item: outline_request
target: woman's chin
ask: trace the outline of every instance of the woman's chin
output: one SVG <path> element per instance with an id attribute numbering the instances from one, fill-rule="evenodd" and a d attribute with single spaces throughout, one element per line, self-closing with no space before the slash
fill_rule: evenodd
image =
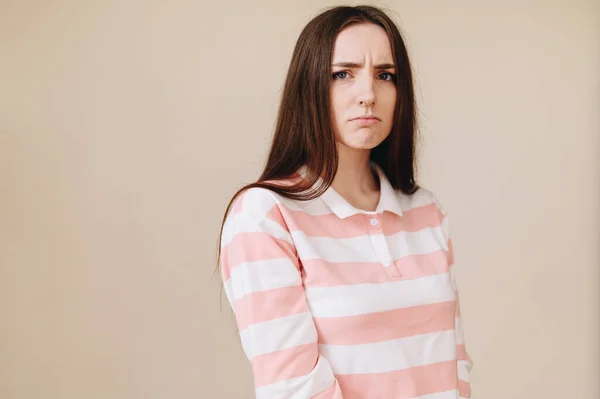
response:
<path id="1" fill-rule="evenodd" d="M 378 132 L 367 129 L 361 129 L 344 138 L 342 142 L 347 147 L 358 150 L 370 150 L 378 146 L 384 140 L 386 136 Z"/>

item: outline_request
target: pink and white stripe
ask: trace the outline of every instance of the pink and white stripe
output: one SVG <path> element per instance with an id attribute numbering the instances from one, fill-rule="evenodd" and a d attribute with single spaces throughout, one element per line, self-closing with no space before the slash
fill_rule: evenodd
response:
<path id="1" fill-rule="evenodd" d="M 470 372 L 472 363 L 466 350 L 454 273 L 454 256 L 446 215 L 433 193 L 423 188 L 409 196 L 393 189 L 381 169 L 375 165 L 381 184 L 381 204 L 374 213 L 355 209 L 331 188 L 322 196 L 310 202 L 293 201 L 279 196 L 267 190 L 255 188 L 248 190 L 239 197 L 226 220 L 222 238 L 222 275 L 227 296 L 235 313 L 243 348 L 252 365 L 257 398 L 298 398 L 360 398 L 445 399 L 470 398 Z"/>

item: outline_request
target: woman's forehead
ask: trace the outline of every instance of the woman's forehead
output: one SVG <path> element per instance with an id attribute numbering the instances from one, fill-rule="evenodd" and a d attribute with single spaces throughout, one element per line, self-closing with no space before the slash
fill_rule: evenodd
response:
<path id="1" fill-rule="evenodd" d="M 393 59 L 390 42 L 386 32 L 380 27 L 374 24 L 365 23 L 361 24 L 352 25 L 342 30 L 337 36 L 334 47 L 332 63 L 351 62 L 349 63 L 362 64 L 367 60 L 375 63 L 393 63 Z"/>

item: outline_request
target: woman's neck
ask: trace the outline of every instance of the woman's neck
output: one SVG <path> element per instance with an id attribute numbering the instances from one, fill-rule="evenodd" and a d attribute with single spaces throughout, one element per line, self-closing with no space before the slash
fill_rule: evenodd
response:
<path id="1" fill-rule="evenodd" d="M 340 144 L 338 168 L 332 184 L 333 189 L 354 206 L 360 209 L 371 211 L 375 210 L 379 199 L 380 183 L 376 173 L 372 168 L 370 162 L 370 150 L 358 150 L 344 147 Z"/>

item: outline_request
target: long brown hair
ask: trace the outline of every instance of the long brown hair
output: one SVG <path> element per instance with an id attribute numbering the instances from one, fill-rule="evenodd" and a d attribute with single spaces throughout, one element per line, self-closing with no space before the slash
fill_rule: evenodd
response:
<path id="1" fill-rule="evenodd" d="M 321 13 L 309 22 L 299 36 L 292 57 L 285 82 L 272 143 L 264 170 L 258 180 L 239 189 L 229 203 L 224 214 L 218 241 L 217 270 L 219 269 L 221 250 L 221 238 L 225 221 L 236 198 L 245 190 L 255 187 L 268 189 L 282 196 L 296 200 L 311 200 L 323 194 L 333 182 L 338 166 L 338 154 L 330 110 L 330 83 L 332 78 L 331 63 L 335 41 L 339 32 L 349 25 L 361 23 L 371 23 L 382 27 L 388 35 L 396 68 L 396 78 L 397 98 L 392 129 L 387 138 L 371 151 L 370 159 L 381 167 L 393 187 L 411 195 L 419 188 L 415 181 L 416 114 L 411 67 L 403 39 L 395 23 L 381 9 L 371 6 L 339 6 Z M 301 166 L 306 166 L 308 176 L 292 185 L 281 185 L 276 182 L 294 175 Z M 323 183 L 314 188 L 320 176 Z"/>

